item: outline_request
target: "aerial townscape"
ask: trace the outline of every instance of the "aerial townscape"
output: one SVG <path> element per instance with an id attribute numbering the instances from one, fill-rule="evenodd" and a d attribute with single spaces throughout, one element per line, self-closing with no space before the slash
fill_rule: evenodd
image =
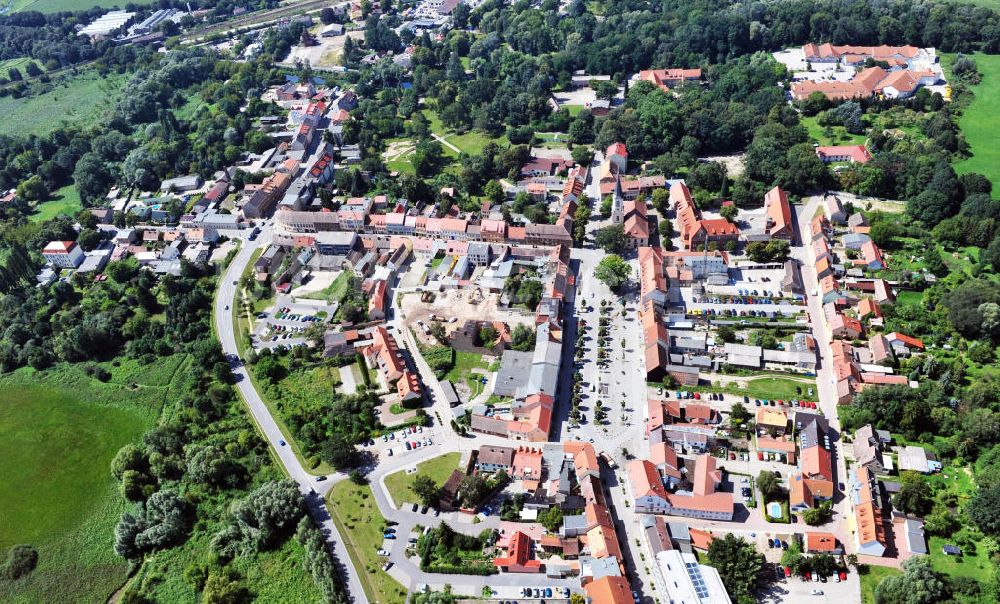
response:
<path id="1" fill-rule="evenodd" d="M 583 604 L 986 604 L 1000 601 L 1000 362 L 1000 173 L 1000 1 L 696 0 L 134 0 L 0 0 L 0 602 L 162 603 Z"/>

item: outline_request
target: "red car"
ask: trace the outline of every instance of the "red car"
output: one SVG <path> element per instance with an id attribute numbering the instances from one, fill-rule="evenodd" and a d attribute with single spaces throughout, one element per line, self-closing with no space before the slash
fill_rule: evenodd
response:
<path id="1" fill-rule="evenodd" d="M 791 572 L 790 567 L 786 566 L 783 569 L 785 577 L 788 578 L 791 576 Z"/>
<path id="2" fill-rule="evenodd" d="M 847 573 L 843 571 L 842 570 L 839 574 L 841 581 L 846 581 L 847 579 Z"/>
<path id="3" fill-rule="evenodd" d="M 699 400 L 700 400 L 700 393 L 695 392 L 694 395 L 694 399 Z"/>
<path id="4" fill-rule="evenodd" d="M 758 455 L 758 460 L 763 460 L 763 452 L 759 451 L 758 450 L 757 457 Z"/>

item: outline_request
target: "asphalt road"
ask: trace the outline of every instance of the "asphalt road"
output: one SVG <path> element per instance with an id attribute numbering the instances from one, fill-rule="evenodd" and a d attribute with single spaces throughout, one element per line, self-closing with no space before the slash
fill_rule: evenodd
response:
<path id="1" fill-rule="evenodd" d="M 347 592 L 352 601 L 362 603 L 368 602 L 357 572 L 338 532 L 324 504 L 323 495 L 331 486 L 332 481 L 318 482 L 301 464 L 290 447 L 278 444 L 285 438 L 255 388 L 239 355 L 232 320 L 237 284 L 254 251 L 264 246 L 271 241 L 271 226 L 263 226 L 260 234 L 255 241 L 244 240 L 242 247 L 221 278 L 213 316 L 217 334 L 224 352 L 230 360 L 230 364 L 240 393 L 256 423 L 290 477 L 298 483 L 300 490 L 306 498 L 310 513 L 327 540 L 328 546 L 335 557 L 345 581 Z"/>

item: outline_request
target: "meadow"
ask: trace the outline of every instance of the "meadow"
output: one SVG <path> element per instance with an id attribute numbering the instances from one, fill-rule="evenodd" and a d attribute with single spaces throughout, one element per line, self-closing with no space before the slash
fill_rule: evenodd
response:
<path id="1" fill-rule="evenodd" d="M 70 76 L 45 85 L 45 92 L 19 98 L 8 96 L 0 98 L 0 115 L 5 116 L 0 122 L 0 134 L 13 135 L 44 135 L 65 123 L 84 126 L 96 123 L 106 108 L 110 107 L 124 81 L 124 76 L 101 77 L 96 71 L 85 71 L 74 76 Z"/>
<path id="2" fill-rule="evenodd" d="M 113 376 L 107 384 L 86 376 L 78 366 L 61 365 L 42 372 L 26 368 L 0 377 L 0 390 L 5 394 L 0 404 L 0 501 L 0 551 L 22 542 L 34 546 L 39 552 L 38 566 L 32 574 L 14 583 L 0 582 L 0 602 L 103 601 L 125 581 L 128 565 L 112 551 L 113 531 L 125 504 L 118 493 L 118 484 L 110 472 L 110 462 L 120 447 L 139 438 L 154 423 L 187 357 L 177 354 L 150 368 L 129 361 L 116 366 L 104 364 Z"/>
<path id="3" fill-rule="evenodd" d="M 972 88 L 975 98 L 965 110 L 959 121 L 960 128 L 970 146 L 972 156 L 954 164 L 955 170 L 959 173 L 978 172 L 988 177 L 996 190 L 1000 190 L 1000 148 L 995 144 L 999 129 L 996 116 L 1000 115 L 1000 56 L 994 55 L 974 54 L 974 58 L 982 77 L 981 83 Z"/>
<path id="4" fill-rule="evenodd" d="M 122 7 L 126 4 L 119 0 L 10 0 L 11 12 L 28 11 L 36 11 L 44 13 L 52 13 L 66 11 L 78 11 L 96 7 L 109 8 Z M 130 0 L 130 4 L 141 5 L 152 4 L 154 0 Z"/>

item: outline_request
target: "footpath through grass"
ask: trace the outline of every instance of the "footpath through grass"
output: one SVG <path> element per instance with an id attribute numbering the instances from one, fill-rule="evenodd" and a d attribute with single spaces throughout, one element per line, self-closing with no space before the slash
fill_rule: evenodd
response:
<path id="1" fill-rule="evenodd" d="M 453 452 L 416 464 L 417 472 L 408 473 L 404 470 L 386 476 L 385 481 L 386 487 L 396 506 L 406 503 L 419 503 L 420 499 L 412 490 L 413 483 L 417 475 L 425 475 L 431 478 L 438 487 L 442 487 L 447 479 L 458 466 L 461 454 Z"/>
<path id="2" fill-rule="evenodd" d="M 357 485 L 348 479 L 335 484 L 327 496 L 328 509 L 343 539 L 352 561 L 359 574 L 368 600 L 385 604 L 401 604 L 406 601 L 407 590 L 381 568 L 387 559 L 377 555 L 378 549 L 382 547 L 385 520 L 378 509 L 370 485 Z"/>
<path id="3" fill-rule="evenodd" d="M 977 53 L 973 55 L 983 79 L 980 84 L 972 88 L 975 98 L 965 110 L 959 121 L 960 128 L 970 146 L 972 157 L 955 163 L 954 168 L 959 173 L 977 172 L 986 176 L 993 184 L 995 190 L 1000 190 L 1000 147 L 995 143 L 1000 135 L 1000 69 L 1000 56 Z M 950 67 L 952 56 L 948 56 L 945 64 Z"/>

